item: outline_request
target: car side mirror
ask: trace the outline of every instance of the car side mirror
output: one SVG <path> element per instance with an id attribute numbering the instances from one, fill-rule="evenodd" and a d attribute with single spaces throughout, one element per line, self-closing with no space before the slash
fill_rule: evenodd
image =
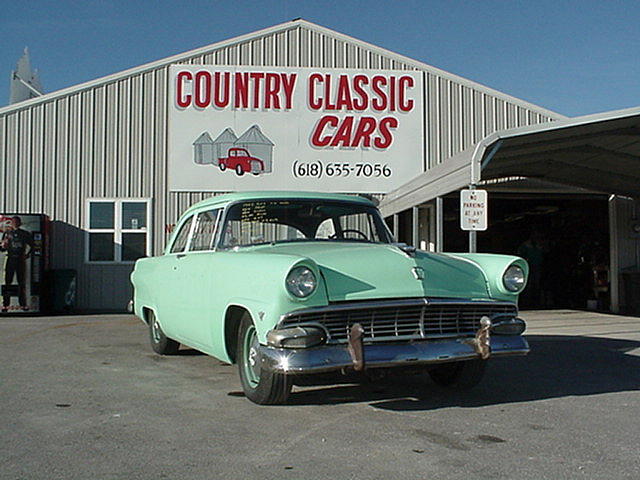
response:
<path id="1" fill-rule="evenodd" d="M 409 245 L 403 242 L 395 242 L 397 243 L 392 243 L 392 245 L 398 248 L 408 255 L 411 256 L 415 255 L 416 249 L 417 251 L 416 247 L 412 246 Z"/>

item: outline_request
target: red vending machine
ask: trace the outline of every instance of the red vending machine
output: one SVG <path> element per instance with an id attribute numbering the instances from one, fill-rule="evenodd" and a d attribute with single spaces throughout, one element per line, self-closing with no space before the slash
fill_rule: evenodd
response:
<path id="1" fill-rule="evenodd" d="M 1 314 L 15 313 L 26 314 L 40 313 L 44 302 L 44 274 L 48 266 L 48 216 L 42 215 L 11 213 L 2 213 L 0 217 L 0 275 L 2 303 Z"/>

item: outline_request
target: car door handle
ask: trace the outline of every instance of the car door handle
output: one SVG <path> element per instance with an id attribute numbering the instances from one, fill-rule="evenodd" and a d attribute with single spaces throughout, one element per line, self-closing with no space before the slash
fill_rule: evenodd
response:
<path id="1" fill-rule="evenodd" d="M 175 257 L 178 259 L 180 259 L 186 256 L 186 254 L 182 253 L 184 254 L 179 254 Z"/>

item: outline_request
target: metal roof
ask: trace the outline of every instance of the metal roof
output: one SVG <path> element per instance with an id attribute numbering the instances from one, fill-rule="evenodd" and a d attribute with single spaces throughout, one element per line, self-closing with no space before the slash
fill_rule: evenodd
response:
<path id="1" fill-rule="evenodd" d="M 521 128 L 506 132 L 498 132 L 488 137 L 487 147 L 478 159 L 482 168 L 481 177 L 487 179 L 518 175 L 599 192 L 640 198 L 640 107 L 625 110 L 609 112 L 556 122 L 552 125 Z"/>
<path id="2" fill-rule="evenodd" d="M 372 201 L 362 196 L 341 194 L 326 193 L 303 191 L 249 191 L 247 192 L 239 192 L 220 195 L 206 199 L 190 207 L 185 213 L 193 211 L 205 206 L 211 206 L 238 201 L 265 200 L 272 199 L 280 199 L 284 200 L 291 199 L 305 199 L 334 200 L 351 202 L 369 205 L 375 205 Z"/>
<path id="3" fill-rule="evenodd" d="M 518 176 L 530 178 L 555 184 L 581 188 L 603 193 L 640 198 L 640 107 L 601 113 L 501 131 L 490 134 L 473 147 L 462 152 L 440 166 L 424 173 L 386 196 L 380 206 L 384 215 L 390 215 L 474 183 L 484 180 Z"/>
<path id="4" fill-rule="evenodd" d="M 534 110 L 553 118 L 566 118 L 560 114 L 514 97 L 427 64 L 393 52 L 378 46 L 357 39 L 302 19 L 296 19 L 267 28 L 185 52 L 90 81 L 47 94 L 37 98 L 0 108 L 0 114 L 6 113 L 75 93 L 105 84 L 114 82 L 168 65 L 188 62 L 191 58 L 198 57 L 224 47 L 269 35 L 277 32 L 290 30 L 302 27 L 315 32 L 326 35 L 390 58 L 416 69 L 429 72 L 475 90 L 501 99 L 521 107 Z"/>

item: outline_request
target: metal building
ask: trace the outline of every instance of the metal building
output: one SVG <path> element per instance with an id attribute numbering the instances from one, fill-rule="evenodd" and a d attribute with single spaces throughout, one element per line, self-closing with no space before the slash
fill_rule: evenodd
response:
<path id="1" fill-rule="evenodd" d="M 169 190 L 167 180 L 167 117 L 169 84 L 168 73 L 171 64 L 233 65 L 375 70 L 408 70 L 421 72 L 424 88 L 424 172 L 439 172 L 448 166 L 457 167 L 460 153 L 467 151 L 493 132 L 561 120 L 563 116 L 414 60 L 302 20 L 286 23 L 161 60 L 0 109 L 0 211 L 48 214 L 52 220 L 51 265 L 53 269 L 77 269 L 78 308 L 96 310 L 122 310 L 131 296 L 129 277 L 136 255 L 161 253 L 173 223 L 185 208 L 212 194 L 205 192 L 174 192 Z M 449 187 L 445 184 L 439 187 L 443 193 Z M 450 191 L 460 186 L 452 183 Z"/>

